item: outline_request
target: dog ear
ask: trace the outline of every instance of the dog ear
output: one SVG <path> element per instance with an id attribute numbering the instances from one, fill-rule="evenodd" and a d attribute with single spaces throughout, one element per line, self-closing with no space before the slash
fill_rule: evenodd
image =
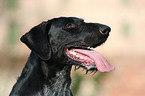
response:
<path id="1" fill-rule="evenodd" d="M 51 57 L 51 49 L 50 47 L 48 34 L 51 24 L 51 20 L 50 20 L 46 22 L 43 22 L 40 24 L 32 28 L 29 32 L 22 36 L 20 40 L 28 46 L 31 50 L 32 51 L 36 53 L 38 57 L 39 56 L 42 60 L 49 60 Z"/>

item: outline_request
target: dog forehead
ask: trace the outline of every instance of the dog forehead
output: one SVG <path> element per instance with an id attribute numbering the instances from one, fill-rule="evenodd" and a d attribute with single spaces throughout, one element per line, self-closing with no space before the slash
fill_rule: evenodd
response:
<path id="1" fill-rule="evenodd" d="M 85 21 L 83 19 L 75 17 L 58 17 L 60 18 L 56 18 L 52 20 L 54 25 L 58 25 L 59 26 L 64 25 L 68 23 L 79 23 Z"/>

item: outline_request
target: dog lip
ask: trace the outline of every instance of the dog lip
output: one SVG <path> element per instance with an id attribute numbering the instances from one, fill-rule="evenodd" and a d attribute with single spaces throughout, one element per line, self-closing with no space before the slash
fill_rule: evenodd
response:
<path id="1" fill-rule="evenodd" d="M 96 68 L 101 72 L 106 72 L 113 71 L 115 69 L 114 66 L 113 66 L 110 64 L 109 63 L 105 58 L 104 56 L 97 52 L 93 50 L 94 51 L 90 50 L 78 49 L 73 49 L 75 48 L 68 50 L 67 48 L 66 52 L 65 52 L 68 57 L 73 60 L 81 63 L 81 66 L 83 62 L 85 66 L 89 71 L 90 64 L 91 65 L 96 65 Z"/>
<path id="2" fill-rule="evenodd" d="M 71 49 L 79 49 L 88 50 L 92 50 L 97 47 L 87 46 L 77 46 L 73 45 L 75 46 L 68 44 L 70 45 L 66 45 L 64 49 L 65 56 L 68 57 L 66 54 L 66 50 Z M 92 67 L 86 68 L 88 69 L 92 68 L 90 69 L 94 68 L 97 69 L 96 65 L 95 67 L 94 65 L 93 67 L 91 65 L 87 65 L 87 66 L 91 66 Z M 84 65 L 82 62 L 82 65 L 86 67 L 85 63 Z M 92 65 L 93 65 L 93 64 L 92 63 Z"/>
<path id="3" fill-rule="evenodd" d="M 93 46 L 83 46 L 73 45 L 75 46 L 71 45 L 67 45 L 64 49 L 64 50 L 72 48 L 78 49 L 91 50 L 92 50 L 98 46 L 93 47 L 95 46 L 91 45 Z"/>
<path id="4" fill-rule="evenodd" d="M 76 54 L 76 57 L 74 58 L 69 55 L 68 50 L 69 52 L 69 48 L 72 48 L 70 50 L 77 49 L 86 50 L 90 50 L 93 48 L 89 47 L 82 47 L 74 46 L 76 47 L 69 47 L 65 48 L 65 52 L 64 52 L 66 57 L 72 60 L 75 61 L 75 65 L 74 63 L 73 65 L 81 67 L 88 70 L 96 70 L 97 71 L 98 70 L 93 59 L 90 58 L 90 57 L 86 55 L 86 58 L 84 58 L 83 57 L 81 58 L 80 56 L 78 60 L 77 54 L 79 53 L 75 54 L 75 52 L 73 53 L 74 52 L 70 52 L 71 54 L 75 56 Z M 88 58 L 89 58 L 91 59 L 85 59 Z M 84 55 L 85 55 L 85 54 L 84 53 Z M 72 59 L 72 58 L 73 58 L 74 59 Z M 85 61 L 87 62 L 84 62 Z M 77 63 L 76 64 L 76 62 L 77 62 Z"/>
<path id="5" fill-rule="evenodd" d="M 77 45 L 72 45 L 68 44 L 70 45 L 66 45 L 64 49 L 64 54 L 67 58 L 71 59 L 67 56 L 66 51 L 69 49 L 80 49 L 94 51 L 92 50 L 100 45 L 94 44 L 91 45 L 93 46 L 83 46 L 79 45 L 81 46 Z M 98 70 L 96 65 L 94 63 L 87 65 L 84 63 L 78 62 L 81 64 L 73 64 L 73 65 L 81 67 L 88 70 L 96 70 L 97 71 Z M 77 44 L 76 42 L 75 44 Z M 74 61 L 74 60 L 73 59 L 73 61 Z"/>

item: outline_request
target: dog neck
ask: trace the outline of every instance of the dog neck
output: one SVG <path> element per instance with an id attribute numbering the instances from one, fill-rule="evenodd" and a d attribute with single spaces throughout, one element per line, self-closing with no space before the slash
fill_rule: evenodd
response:
<path id="1" fill-rule="evenodd" d="M 56 66 L 58 67 L 53 66 L 49 67 L 51 66 L 47 66 L 49 65 L 45 63 L 42 64 L 43 73 L 44 73 L 47 80 L 45 81 L 47 81 L 45 85 L 44 84 L 44 88 L 43 90 L 46 96 L 72 96 L 72 94 L 70 88 L 71 80 L 70 76 L 71 66 L 64 66 L 62 67 L 58 66 L 60 67 Z M 56 68 L 60 68 L 61 69 L 56 69 Z M 59 65 L 59 63 L 56 64 Z M 48 69 L 50 70 L 47 70 Z"/>
<path id="2" fill-rule="evenodd" d="M 25 66 L 21 75 L 18 79 L 18 80 L 13 88 L 12 92 L 11 92 L 10 96 L 16 95 L 21 96 L 33 96 L 31 95 L 38 96 L 72 96 L 72 94 L 70 88 L 71 80 L 70 76 L 71 66 L 66 65 L 68 66 L 58 67 L 58 66 L 56 67 L 53 65 L 46 63 L 43 61 L 39 59 L 40 58 L 36 56 L 35 53 L 31 52 L 30 56 Z M 55 64 L 58 65 L 62 65 L 60 64 Z M 35 55 L 35 59 L 34 57 Z M 50 61 L 49 63 L 51 63 Z"/>

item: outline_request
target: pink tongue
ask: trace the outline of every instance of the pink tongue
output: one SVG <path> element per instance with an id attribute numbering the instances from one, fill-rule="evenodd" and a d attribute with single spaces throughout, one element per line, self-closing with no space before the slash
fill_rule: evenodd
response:
<path id="1" fill-rule="evenodd" d="M 87 55 L 94 60 L 95 63 L 98 70 L 102 72 L 104 72 L 107 71 L 105 72 L 113 71 L 115 68 L 107 62 L 107 61 L 102 55 L 95 51 L 86 50 L 80 49 L 73 49 L 74 51 L 79 52 L 83 54 L 86 54 Z"/>

